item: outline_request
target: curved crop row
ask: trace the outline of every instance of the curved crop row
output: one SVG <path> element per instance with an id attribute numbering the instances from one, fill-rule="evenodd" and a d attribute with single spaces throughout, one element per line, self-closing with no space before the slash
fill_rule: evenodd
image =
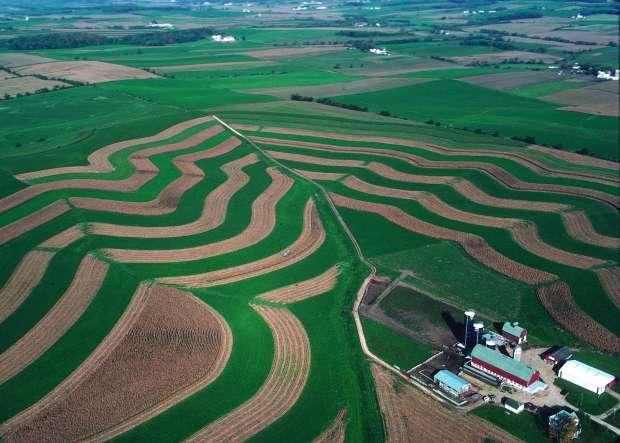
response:
<path id="1" fill-rule="evenodd" d="M 619 309 L 620 307 L 620 267 L 613 267 L 611 268 L 605 268 L 597 269 L 596 272 L 600 281 L 609 297 Z"/>
<path id="2" fill-rule="evenodd" d="M 313 278 L 274 290 L 263 294 L 258 297 L 262 300 L 279 303 L 294 303 L 329 291 L 335 286 L 340 270 L 337 266 L 333 266 L 322 274 Z"/>

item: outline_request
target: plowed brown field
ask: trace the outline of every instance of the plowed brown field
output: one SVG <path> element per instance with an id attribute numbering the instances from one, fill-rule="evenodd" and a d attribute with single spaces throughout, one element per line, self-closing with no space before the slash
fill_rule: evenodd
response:
<path id="1" fill-rule="evenodd" d="M 540 300 L 554 320 L 578 338 L 601 350 L 616 353 L 620 353 L 620 339 L 581 310 L 574 300 L 571 294 L 570 287 L 561 280 L 548 286 L 542 287 L 537 290 L 538 295 Z"/>
<path id="2" fill-rule="evenodd" d="M 29 231 L 34 229 L 59 216 L 67 212 L 72 208 L 63 200 L 58 200 L 45 207 L 30 214 L 10 224 L 0 228 L 0 246 L 20 236 Z"/>
<path id="3" fill-rule="evenodd" d="M 329 194 L 335 205 L 355 210 L 371 212 L 380 215 L 395 224 L 409 230 L 429 237 L 455 241 L 461 245 L 467 253 L 483 264 L 507 276 L 529 284 L 538 284 L 558 279 L 555 275 L 538 270 L 512 260 L 490 247 L 485 240 L 477 236 L 433 225 L 411 216 L 397 207 L 385 204 L 371 203 L 342 196 L 334 193 Z"/>
<path id="4" fill-rule="evenodd" d="M 268 273 L 284 268 L 300 261 L 314 253 L 323 244 L 326 235 L 313 201 L 309 199 L 304 212 L 304 226 L 300 237 L 286 249 L 266 258 L 234 267 L 199 274 L 159 278 L 158 281 L 168 284 L 182 285 L 190 287 L 207 287 L 230 283 Z"/>
<path id="5" fill-rule="evenodd" d="M 222 224 L 225 219 L 230 198 L 249 182 L 249 177 L 241 170 L 245 167 L 258 162 L 256 155 L 252 153 L 226 164 L 221 167 L 228 177 L 226 181 L 218 187 L 206 197 L 201 215 L 197 220 L 187 224 L 172 226 L 129 226 L 104 223 L 93 223 L 89 225 L 91 232 L 100 235 L 123 237 L 154 238 L 180 237 L 213 230 Z"/>
<path id="6" fill-rule="evenodd" d="M 274 422 L 288 411 L 295 403 L 301 394 L 306 382 L 310 367 L 310 344 L 304 328 L 300 321 L 287 309 L 256 305 L 252 307 L 260 314 L 270 327 L 274 342 L 274 355 L 272 367 L 264 383 L 254 396 L 239 407 L 196 433 L 187 441 L 191 442 L 225 442 L 246 440 Z"/>
<path id="7" fill-rule="evenodd" d="M 33 250 L 26 254 L 19 264 L 14 270 L 11 276 L 0 290 L 0 323 L 2 322 L 14 312 L 28 296 L 40 281 L 44 274 L 54 254 L 53 252 Z"/>
<path id="8" fill-rule="evenodd" d="M 83 237 L 84 233 L 80 225 L 75 225 L 58 234 L 43 242 L 40 246 L 46 248 L 57 248 L 59 249 L 64 248 Z"/>
<path id="9" fill-rule="evenodd" d="M 618 308 L 620 308 L 620 268 L 618 267 L 599 269 L 596 271 L 597 275 L 610 299 L 615 303 Z"/>
<path id="10" fill-rule="evenodd" d="M 297 283 L 270 291 L 259 296 L 260 299 L 267 301 L 279 303 L 293 303 L 318 295 L 322 294 L 334 288 L 341 270 L 337 266 L 333 266 L 322 274 L 313 278 Z"/>
<path id="11" fill-rule="evenodd" d="M 232 334 L 222 317 L 191 294 L 173 288 L 154 286 L 149 289 L 146 302 L 134 322 L 101 363 L 69 393 L 19 425 L 11 427 L 3 437 L 8 441 L 72 441 L 86 439 L 100 441 L 127 430 L 168 408 L 197 390 L 203 388 L 218 376 L 228 359 L 232 344 Z"/>
<path id="12" fill-rule="evenodd" d="M 62 174 L 75 173 L 89 173 L 110 172 L 114 170 L 113 166 L 109 161 L 109 157 L 116 152 L 129 147 L 141 145 L 156 142 L 170 138 L 194 126 L 213 120 L 213 116 L 207 116 L 185 121 L 170 127 L 152 136 L 122 141 L 105 146 L 95 151 L 89 155 L 88 160 L 89 165 L 85 166 L 78 166 L 55 168 L 26 173 L 15 175 L 20 180 L 27 181 L 33 179 Z"/>
<path id="13" fill-rule="evenodd" d="M 584 211 L 574 211 L 572 212 L 566 212 L 562 213 L 562 218 L 567 230 L 571 236 L 582 242 L 608 248 L 616 249 L 620 248 L 620 238 L 607 236 L 597 233 Z"/>
<path id="14" fill-rule="evenodd" d="M 334 173 L 314 171 L 304 170 L 298 169 L 294 169 L 294 171 L 300 174 L 309 179 L 314 180 L 318 180 L 335 181 L 339 180 L 347 175 L 346 173 Z"/>
<path id="15" fill-rule="evenodd" d="M 346 433 L 346 426 L 347 410 L 343 408 L 337 415 L 332 423 L 313 443 L 342 443 L 345 441 Z"/>
<path id="16" fill-rule="evenodd" d="M 272 179 L 271 185 L 252 203 L 252 217 L 250 223 L 243 232 L 235 236 L 216 242 L 189 248 L 169 250 L 140 250 L 118 249 L 104 249 L 104 253 L 115 260 L 126 263 L 159 263 L 189 261 L 201 259 L 224 254 L 246 248 L 259 242 L 271 234 L 276 224 L 276 206 L 293 185 L 293 180 L 274 168 L 269 168 L 268 172 Z"/>
<path id="17" fill-rule="evenodd" d="M 36 325 L 9 348 L 0 355 L 0 384 L 14 376 L 40 356 L 56 342 L 79 318 L 86 309 L 99 290 L 107 274 L 108 264 L 88 255 L 81 262 L 69 287 L 58 301 Z"/>
<path id="18" fill-rule="evenodd" d="M 458 411 L 448 409 L 436 400 L 414 387 L 395 377 L 386 370 L 374 364 L 371 367 L 375 382 L 380 408 L 384 419 L 388 442 L 408 442 L 435 443 L 439 442 L 470 443 L 479 443 L 483 441 L 494 441 L 506 443 L 516 443 L 520 440 L 487 422 L 477 417 L 465 415 Z"/>

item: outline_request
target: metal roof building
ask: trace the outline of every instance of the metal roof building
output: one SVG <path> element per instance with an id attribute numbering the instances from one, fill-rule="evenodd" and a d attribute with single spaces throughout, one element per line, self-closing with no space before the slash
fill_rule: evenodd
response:
<path id="1" fill-rule="evenodd" d="M 605 391 L 606 387 L 615 384 L 615 377 L 612 375 L 578 361 L 574 360 L 568 360 L 559 370 L 558 374 L 560 378 L 566 380 L 593 392 L 597 394 L 601 394 Z"/>
<path id="2" fill-rule="evenodd" d="M 540 375 L 538 371 L 533 369 L 521 362 L 513 359 L 495 350 L 486 347 L 482 345 L 476 345 L 472 351 L 471 355 L 472 359 L 471 364 L 475 367 L 490 373 L 519 388 L 526 388 L 532 385 L 539 379 Z"/>
<path id="3" fill-rule="evenodd" d="M 527 330 L 516 323 L 504 322 L 502 329 L 502 336 L 511 341 L 515 343 L 520 344 L 527 341 Z"/>
<path id="4" fill-rule="evenodd" d="M 464 379 L 455 374 L 448 370 L 442 369 L 435 374 L 433 378 L 435 382 L 439 384 L 441 388 L 454 395 L 457 396 L 462 394 L 470 389 L 471 389 L 471 384 Z"/>

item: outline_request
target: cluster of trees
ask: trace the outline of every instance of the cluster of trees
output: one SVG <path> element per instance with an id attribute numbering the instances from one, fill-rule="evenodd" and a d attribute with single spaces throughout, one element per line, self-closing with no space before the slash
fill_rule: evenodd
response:
<path id="1" fill-rule="evenodd" d="M 500 50 L 511 50 L 516 49 L 516 46 L 506 41 L 500 36 L 490 38 L 484 35 L 470 35 L 462 39 L 460 39 L 459 44 L 462 46 L 481 46 L 492 47 L 496 48 Z"/>
<path id="2" fill-rule="evenodd" d="M 544 13 L 534 10 L 523 10 L 521 11 L 504 11 L 491 14 L 479 14 L 468 20 L 467 25 L 473 25 L 488 24 L 509 22 L 514 20 L 538 18 L 542 18 Z"/>
<path id="3" fill-rule="evenodd" d="M 150 32 L 118 37 L 108 37 L 86 32 L 74 32 L 52 33 L 18 37 L 1 41 L 0 46 L 10 49 L 15 50 L 56 49 L 72 48 L 110 44 L 161 46 L 170 44 L 194 41 L 209 37 L 216 32 L 211 28 L 193 28 L 191 29 Z"/>

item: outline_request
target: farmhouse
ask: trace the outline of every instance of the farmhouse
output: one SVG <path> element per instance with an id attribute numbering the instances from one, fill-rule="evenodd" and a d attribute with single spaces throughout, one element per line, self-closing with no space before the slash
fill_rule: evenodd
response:
<path id="1" fill-rule="evenodd" d="M 471 389 L 472 385 L 464 379 L 455 374 L 448 370 L 442 369 L 437 372 L 434 376 L 433 379 L 435 383 L 439 384 L 440 388 L 452 395 L 457 397 L 467 392 Z"/>
<path id="2" fill-rule="evenodd" d="M 560 368 L 558 373 L 559 377 L 593 392 L 600 395 L 604 392 L 606 388 L 614 385 L 616 381 L 614 376 L 578 361 L 574 360 L 569 360 Z"/>
<path id="3" fill-rule="evenodd" d="M 527 330 L 519 325 L 517 322 L 504 322 L 502 329 L 502 336 L 509 341 L 513 343 L 520 344 L 527 342 Z"/>
<path id="4" fill-rule="evenodd" d="M 505 409 L 516 414 L 517 414 L 521 413 L 524 409 L 524 405 L 521 403 L 511 398 L 505 398 L 503 404 Z"/>
<path id="5" fill-rule="evenodd" d="M 620 70 L 616 68 L 614 76 L 611 73 L 611 71 L 598 71 L 597 78 L 598 79 L 609 80 L 613 80 L 617 81 L 620 80 Z"/>
<path id="6" fill-rule="evenodd" d="M 530 393 L 535 393 L 548 387 L 540 380 L 540 373 L 521 362 L 513 359 L 495 350 L 479 344 L 473 348 L 471 355 L 471 365 L 476 368 L 492 375 L 500 379 L 507 384 Z"/>

